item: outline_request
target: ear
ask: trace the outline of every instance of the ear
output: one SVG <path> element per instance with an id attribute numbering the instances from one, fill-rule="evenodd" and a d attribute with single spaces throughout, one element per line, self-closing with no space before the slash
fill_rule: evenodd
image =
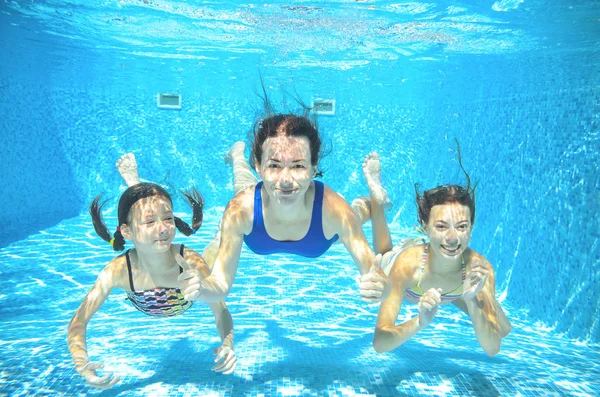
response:
<path id="1" fill-rule="evenodd" d="M 127 224 L 122 224 L 120 227 L 120 229 L 121 233 L 126 240 L 132 240 L 131 237 L 131 231 Z"/>

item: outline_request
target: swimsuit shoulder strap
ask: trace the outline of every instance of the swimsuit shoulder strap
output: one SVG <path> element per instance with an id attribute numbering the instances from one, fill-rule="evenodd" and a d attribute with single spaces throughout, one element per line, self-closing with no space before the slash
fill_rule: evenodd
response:
<path id="1" fill-rule="evenodd" d="M 133 282 L 131 265 L 130 256 L 130 250 L 127 250 L 125 254 L 128 271 L 130 287 L 132 292 L 134 292 L 135 291 Z"/>
<path id="2" fill-rule="evenodd" d="M 183 258 L 184 256 L 184 244 L 181 244 L 180 247 L 180 254 Z M 180 275 L 183 271 L 183 269 L 180 265 Z"/>
<path id="3" fill-rule="evenodd" d="M 307 235 L 312 235 L 316 232 L 318 236 L 323 234 L 322 227 L 322 205 L 324 193 L 324 186 L 322 182 L 318 181 L 314 181 L 315 191 L 313 203 L 313 207 L 311 217 L 311 222 L 309 226 L 309 231 Z"/>
<path id="4" fill-rule="evenodd" d="M 262 180 L 255 186 L 254 199 L 254 211 L 253 227 L 252 231 L 257 230 L 256 226 L 264 225 L 262 210 L 262 204 L 261 189 L 263 185 Z"/>

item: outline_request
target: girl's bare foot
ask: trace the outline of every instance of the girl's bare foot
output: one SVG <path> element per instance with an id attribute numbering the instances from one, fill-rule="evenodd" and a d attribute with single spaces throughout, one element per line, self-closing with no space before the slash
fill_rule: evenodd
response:
<path id="1" fill-rule="evenodd" d="M 386 191 L 382 186 L 380 180 L 380 175 L 381 165 L 378 154 L 375 152 L 371 152 L 366 157 L 363 163 L 363 171 L 370 193 L 371 199 L 377 203 L 383 205 L 385 209 L 390 209 L 393 205 L 388 196 Z"/>
<path id="2" fill-rule="evenodd" d="M 129 187 L 140 183 L 140 178 L 139 178 L 137 165 L 135 157 L 133 153 L 126 153 L 117 160 L 116 166 L 118 170 L 126 185 Z"/>
<path id="3" fill-rule="evenodd" d="M 361 225 L 368 221 L 371 216 L 371 203 L 369 197 L 360 197 L 353 200 L 351 204 L 351 207 L 354 211 L 358 218 Z"/>
<path id="4" fill-rule="evenodd" d="M 244 154 L 245 144 L 243 141 L 239 141 L 234 143 L 224 157 L 225 162 L 231 166 L 233 166 L 234 162 L 234 158 L 240 155 L 243 156 Z"/>

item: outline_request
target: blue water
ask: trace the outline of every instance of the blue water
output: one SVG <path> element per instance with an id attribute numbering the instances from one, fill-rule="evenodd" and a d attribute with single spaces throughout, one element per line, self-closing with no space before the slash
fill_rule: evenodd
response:
<path id="1" fill-rule="evenodd" d="M 382 179 L 395 205 L 387 217 L 395 240 L 412 234 L 416 217 L 413 183 L 428 187 L 447 182 L 464 183 L 454 152 L 454 138 L 460 139 L 465 167 L 479 184 L 472 247 L 490 260 L 497 273 L 497 296 L 514 326 L 497 357 L 487 357 L 477 344 L 469 319 L 453 308 L 443 307 L 434 323 L 396 351 L 378 355 L 370 346 L 378 307 L 360 302 L 355 280 L 358 273 L 345 249 L 338 244 L 317 261 L 282 255 L 259 257 L 244 248 L 234 287 L 227 301 L 234 319 L 238 368 L 233 376 L 216 375 L 209 370 L 219 340 L 210 310 L 199 303 L 179 318 L 149 319 L 129 306 L 122 291 L 115 291 L 87 326 L 89 356 L 120 376 L 121 382 L 103 395 L 579 395 L 600 395 L 600 254 L 598 213 L 600 202 L 600 7 L 596 1 L 519 1 L 400 3 L 382 1 L 288 2 L 255 3 L 225 2 L 108 1 L 100 3 L 39 1 L 0 1 L 0 157 L 4 165 L 0 181 L 0 395 L 87 395 L 93 393 L 75 372 L 66 345 L 66 325 L 95 278 L 114 253 L 94 233 L 86 210 L 98 192 L 112 198 L 106 220 L 114 225 L 116 197 L 123 191 L 114 163 L 124 152 L 135 152 L 143 178 L 183 188 L 195 185 L 206 198 L 206 221 L 198 235 L 176 240 L 200 251 L 215 232 L 224 207 L 233 193 L 230 171 L 221 158 L 232 143 L 245 138 L 264 111 L 256 94 L 260 75 L 277 111 L 301 111 L 296 99 L 335 98 L 336 116 L 318 118 L 330 154 L 322 160 L 323 181 L 350 200 L 366 193 L 360 167 L 366 152 L 379 151 L 383 164 Z M 156 109 L 155 95 L 160 92 L 181 93 L 184 105 L 179 112 Z M 404 305 L 398 321 L 416 314 L 416 307 Z M 175 201 L 176 210 L 189 217 L 183 201 Z"/>

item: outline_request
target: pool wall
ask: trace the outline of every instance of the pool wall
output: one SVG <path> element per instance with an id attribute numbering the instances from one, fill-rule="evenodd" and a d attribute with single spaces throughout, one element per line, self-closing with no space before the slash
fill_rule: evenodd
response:
<path id="1" fill-rule="evenodd" d="M 528 310 L 531 320 L 578 339 L 600 342 L 599 246 L 598 214 L 600 184 L 598 175 L 600 94 L 597 62 L 585 55 L 554 58 L 523 54 L 521 58 L 466 57 L 460 62 L 379 66 L 378 77 L 353 82 L 365 70 L 293 70 L 264 66 L 266 89 L 279 111 L 298 111 L 299 106 L 284 89 L 309 102 L 312 96 L 336 98 L 337 115 L 320 118 L 319 123 L 331 154 L 323 159 L 324 181 L 349 199 L 366 193 L 360 167 L 364 155 L 374 149 L 382 155 L 383 180 L 395 204 L 388 218 L 409 230 L 415 222 L 414 183 L 419 182 L 425 189 L 446 182 L 465 183 L 456 160 L 454 137 L 461 141 L 464 164 L 474 181 L 478 181 L 476 226 L 471 246 L 488 257 L 496 269 L 498 296 Z M 230 171 L 221 158 L 232 143 L 245 138 L 262 111 L 261 101 L 254 92 L 259 85 L 257 59 L 244 59 L 250 67 L 222 69 L 219 65 L 197 66 L 182 61 L 180 71 L 161 69 L 160 62 L 134 58 L 107 59 L 99 52 L 80 52 L 71 58 L 60 39 L 55 39 L 60 48 L 12 46 L 2 39 L 2 52 L 19 61 L 3 65 L 0 71 L 2 136 L 0 154 L 5 164 L 2 180 L 0 244 L 5 245 L 83 212 L 95 194 L 104 193 L 116 203 L 120 183 L 114 164 L 119 156 L 131 150 L 137 155 L 142 178 L 183 188 L 195 185 L 204 194 L 209 210 L 219 212 L 232 194 Z M 180 112 L 156 109 L 155 94 L 159 92 L 181 92 L 184 106 Z M 187 211 L 180 200 L 178 210 Z"/>

